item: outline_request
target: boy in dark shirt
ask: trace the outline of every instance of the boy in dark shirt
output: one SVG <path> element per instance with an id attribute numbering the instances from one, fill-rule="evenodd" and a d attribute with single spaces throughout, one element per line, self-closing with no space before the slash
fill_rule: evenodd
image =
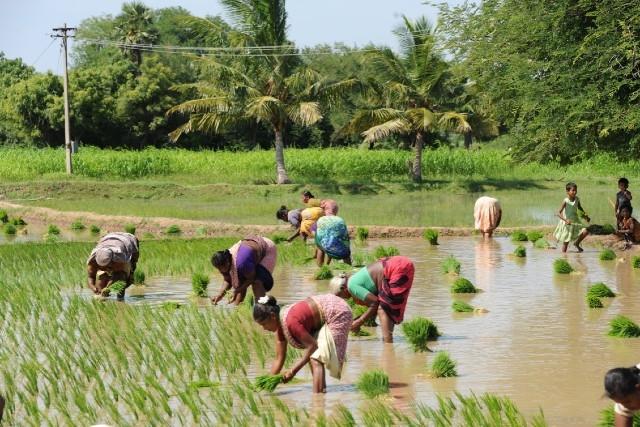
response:
<path id="1" fill-rule="evenodd" d="M 623 177 L 618 180 L 618 187 L 620 191 L 616 195 L 615 210 L 616 220 L 616 224 L 620 223 L 621 217 L 621 210 L 625 207 L 632 209 L 631 203 L 632 197 L 631 193 L 628 189 L 629 183 L 628 179 Z"/>

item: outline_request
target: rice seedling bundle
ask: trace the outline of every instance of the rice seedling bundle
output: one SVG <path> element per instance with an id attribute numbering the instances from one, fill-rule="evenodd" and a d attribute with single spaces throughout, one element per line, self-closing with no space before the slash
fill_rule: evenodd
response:
<path id="1" fill-rule="evenodd" d="M 610 330 L 608 334 L 610 336 L 625 338 L 640 337 L 640 328 L 637 324 L 627 317 L 619 315 L 611 320 L 610 325 Z"/>
<path id="2" fill-rule="evenodd" d="M 427 341 L 436 339 L 440 334 L 435 324 L 429 319 L 422 317 L 417 317 L 413 319 L 402 323 L 402 330 L 407 340 L 411 345 L 415 352 L 428 351 Z"/>
<path id="3" fill-rule="evenodd" d="M 376 247 L 374 251 L 374 257 L 377 259 L 388 257 L 395 256 L 400 254 L 399 250 L 393 246 L 385 247 L 381 245 L 381 246 Z"/>
<path id="4" fill-rule="evenodd" d="M 599 282 L 589 287 L 587 293 L 588 296 L 594 296 L 600 298 L 611 298 L 617 296 L 605 283 Z"/>
<path id="5" fill-rule="evenodd" d="M 615 228 L 613 225 L 609 224 L 600 225 L 596 224 L 590 224 L 587 228 L 587 229 L 590 234 L 597 235 L 607 235 L 614 234 L 615 232 Z"/>
<path id="6" fill-rule="evenodd" d="M 438 245 L 438 240 L 439 234 L 436 230 L 432 229 L 426 229 L 424 232 L 423 237 L 432 245 Z"/>
<path id="7" fill-rule="evenodd" d="M 565 259 L 559 258 L 554 261 L 553 268 L 556 273 L 561 274 L 568 274 L 575 270 L 573 268 Z"/>
<path id="8" fill-rule="evenodd" d="M 368 309 L 368 307 L 360 305 L 353 303 L 353 305 L 351 305 L 353 319 L 356 319 L 363 315 Z M 375 315 L 363 322 L 363 326 L 374 327 L 378 326 L 377 325 L 376 320 L 375 321 L 376 317 Z M 349 300 L 347 301 L 351 301 L 353 300 Z"/>
<path id="9" fill-rule="evenodd" d="M 126 224 L 124 227 L 124 231 L 131 234 L 135 234 L 136 230 L 136 226 L 132 224 Z"/>
<path id="10" fill-rule="evenodd" d="M 178 302 L 174 301 L 165 301 L 159 306 L 163 309 L 170 311 L 174 311 L 180 308 L 181 306 L 182 305 Z"/>
<path id="11" fill-rule="evenodd" d="M 287 241 L 287 237 L 282 235 L 277 234 L 270 237 L 270 238 L 275 244 L 279 244 Z"/>
<path id="12" fill-rule="evenodd" d="M 598 423 L 598 427 L 615 427 L 615 411 L 614 413 L 613 402 L 600 412 L 600 418 Z M 634 414 L 632 421 L 632 427 L 640 427 L 640 414 Z"/>
<path id="13" fill-rule="evenodd" d="M 468 279 L 460 277 L 462 278 L 457 278 L 451 287 L 451 293 L 476 293 L 477 289 Z"/>
<path id="14" fill-rule="evenodd" d="M 26 221 L 21 217 L 17 217 L 10 219 L 10 223 L 16 226 L 23 226 L 27 225 Z"/>
<path id="15" fill-rule="evenodd" d="M 587 295 L 586 297 L 587 303 L 589 308 L 602 308 L 603 304 L 601 300 L 598 296 L 592 295 Z"/>
<path id="16" fill-rule="evenodd" d="M 207 297 L 207 289 L 209 282 L 209 277 L 205 274 L 198 272 L 192 274 L 192 289 L 195 296 L 200 297 Z"/>
<path id="17" fill-rule="evenodd" d="M 5 235 L 10 235 L 8 236 L 16 235 L 17 231 L 17 230 L 16 226 L 10 223 L 6 223 L 3 227 L 3 231 Z"/>
<path id="18" fill-rule="evenodd" d="M 368 398 L 374 398 L 378 396 L 389 392 L 389 379 L 387 374 L 381 370 L 377 369 L 375 370 L 367 371 L 360 375 L 356 384 L 357 389 L 361 392 Z"/>
<path id="19" fill-rule="evenodd" d="M 632 259 L 632 264 L 633 268 L 640 268 L 640 256 L 634 256 Z"/>
<path id="20" fill-rule="evenodd" d="M 514 252 L 514 256 L 522 258 L 526 257 L 526 249 L 524 246 L 520 245 L 519 245 L 515 248 Z"/>
<path id="21" fill-rule="evenodd" d="M 443 351 L 442 352 L 438 352 L 431 365 L 430 370 L 431 375 L 436 378 L 449 377 L 453 377 L 457 376 L 456 365 L 455 361 L 452 360 L 447 352 Z"/>
<path id="22" fill-rule="evenodd" d="M 528 231 L 526 235 L 528 241 L 532 242 L 536 242 L 538 240 L 543 238 L 544 236 L 544 234 L 538 231 Z"/>
<path id="23" fill-rule="evenodd" d="M 179 226 L 174 224 L 167 227 L 166 231 L 165 231 L 167 235 L 176 235 L 181 234 L 182 231 L 181 230 Z"/>
<path id="24" fill-rule="evenodd" d="M 460 274 L 461 264 L 454 256 L 450 255 L 443 261 L 442 265 L 442 269 L 443 273 L 448 274 Z"/>
<path id="25" fill-rule="evenodd" d="M 363 242 L 367 240 L 369 235 L 369 231 L 368 228 L 362 227 L 357 227 L 356 232 L 356 240 L 360 242 Z"/>
<path id="26" fill-rule="evenodd" d="M 84 224 L 82 222 L 78 221 L 74 221 L 70 226 L 70 229 L 74 231 L 81 231 L 85 229 L 86 228 Z"/>
<path id="27" fill-rule="evenodd" d="M 4 210 L 0 210 L 0 222 L 2 223 L 6 223 L 9 221 L 9 217 L 6 211 Z"/>
<path id="28" fill-rule="evenodd" d="M 333 274 L 331 270 L 327 265 L 324 265 L 320 267 L 320 268 L 316 273 L 314 277 L 317 280 L 327 280 L 332 278 Z"/>
<path id="29" fill-rule="evenodd" d="M 610 249 L 607 248 L 602 250 L 599 255 L 599 259 L 602 261 L 607 261 L 614 260 L 616 259 L 616 255 L 614 251 Z"/>
<path id="30" fill-rule="evenodd" d="M 102 295 L 104 296 L 108 296 L 111 294 L 115 294 L 118 296 L 125 293 L 124 292 L 126 288 L 126 283 L 123 281 L 118 281 L 114 282 L 102 291 Z"/>
<path id="31" fill-rule="evenodd" d="M 544 238 L 540 238 L 534 242 L 534 247 L 540 249 L 547 249 L 551 247 L 550 243 L 545 239 Z"/>
<path id="32" fill-rule="evenodd" d="M 90 227 L 90 231 L 92 234 L 96 234 L 100 233 L 101 230 L 99 226 L 95 225 L 91 225 Z"/>
<path id="33" fill-rule="evenodd" d="M 353 331 L 350 332 L 350 335 L 357 337 L 360 337 L 371 336 L 371 333 L 368 331 L 361 328 L 360 329 Z"/>
<path id="34" fill-rule="evenodd" d="M 473 312 L 475 308 L 471 305 L 465 302 L 457 300 L 454 300 L 452 304 L 452 308 L 454 312 Z"/>
<path id="35" fill-rule="evenodd" d="M 52 224 L 48 226 L 48 229 L 47 234 L 56 236 L 60 234 L 60 229 L 55 225 Z"/>
<path id="36" fill-rule="evenodd" d="M 527 235 L 525 232 L 518 230 L 516 231 L 514 231 L 511 235 L 511 240 L 515 242 L 521 242 L 526 241 L 528 240 Z"/>
<path id="37" fill-rule="evenodd" d="M 261 375 L 256 378 L 254 383 L 256 390 L 260 391 L 264 391 L 273 392 L 278 385 L 284 381 L 284 377 L 281 373 L 276 375 Z"/>
<path id="38" fill-rule="evenodd" d="M 134 276 L 133 283 L 137 285 L 141 285 L 145 283 L 146 277 L 144 271 L 138 269 L 134 272 Z"/>

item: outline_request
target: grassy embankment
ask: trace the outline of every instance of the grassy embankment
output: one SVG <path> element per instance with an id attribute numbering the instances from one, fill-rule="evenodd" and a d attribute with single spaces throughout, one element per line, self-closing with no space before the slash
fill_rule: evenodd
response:
<path id="1" fill-rule="evenodd" d="M 318 197 L 336 199 L 340 206 L 340 215 L 352 225 L 438 226 L 471 226 L 473 203 L 480 194 L 490 194 L 499 198 L 503 206 L 503 226 L 554 225 L 557 220 L 553 217 L 565 195 L 564 186 L 568 180 L 577 181 L 583 204 L 595 223 L 611 222 L 611 208 L 608 201 L 615 195 L 618 176 L 626 175 L 631 181 L 631 192 L 640 174 L 640 162 L 621 163 L 606 155 L 597 155 L 590 161 L 564 167 L 554 164 L 514 164 L 503 150 L 468 151 L 443 149 L 425 151 L 423 162 L 424 183 L 412 184 L 406 171 L 412 153 L 400 151 L 370 151 L 354 149 L 286 150 L 287 165 L 294 185 L 273 186 L 274 173 L 273 152 L 257 151 L 242 153 L 218 152 L 193 152 L 182 150 L 113 151 L 84 148 L 74 158 L 75 176 L 70 179 L 63 174 L 63 154 L 62 150 L 0 149 L 0 194 L 19 203 L 69 210 L 121 215 L 160 216 L 244 224 L 276 224 L 275 211 L 280 205 L 299 206 L 301 189 L 311 189 Z"/>

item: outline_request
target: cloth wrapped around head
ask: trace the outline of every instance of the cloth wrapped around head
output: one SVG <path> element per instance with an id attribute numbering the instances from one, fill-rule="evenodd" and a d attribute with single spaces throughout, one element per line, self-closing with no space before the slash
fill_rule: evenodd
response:
<path id="1" fill-rule="evenodd" d="M 110 264 L 113 258 L 113 253 L 112 249 L 107 247 L 103 247 L 98 249 L 95 254 L 95 258 L 96 262 L 99 266 L 104 267 Z"/>

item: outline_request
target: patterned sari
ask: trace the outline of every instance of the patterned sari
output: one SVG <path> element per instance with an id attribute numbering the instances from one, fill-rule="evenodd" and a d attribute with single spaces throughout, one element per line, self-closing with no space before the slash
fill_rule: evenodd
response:
<path id="1" fill-rule="evenodd" d="M 330 257 L 336 259 L 344 259 L 350 257 L 350 241 L 347 227 L 343 219 L 337 216 L 324 216 L 319 219 L 317 223 L 317 228 L 315 238 L 315 242 L 318 247 Z"/>

